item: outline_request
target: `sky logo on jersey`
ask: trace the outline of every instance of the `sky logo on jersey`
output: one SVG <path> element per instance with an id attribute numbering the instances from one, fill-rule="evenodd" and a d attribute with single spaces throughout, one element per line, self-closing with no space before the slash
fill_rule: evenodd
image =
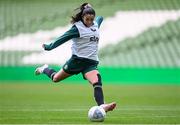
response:
<path id="1" fill-rule="evenodd" d="M 99 40 L 99 38 L 94 36 L 92 37 L 90 37 L 90 41 L 98 42 Z"/>

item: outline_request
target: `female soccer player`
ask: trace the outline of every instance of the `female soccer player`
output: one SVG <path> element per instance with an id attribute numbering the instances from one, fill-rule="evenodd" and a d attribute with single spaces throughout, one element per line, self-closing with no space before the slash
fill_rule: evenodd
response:
<path id="1" fill-rule="evenodd" d="M 107 104 L 104 103 L 104 99 L 102 87 L 101 76 L 97 69 L 97 68 L 99 61 L 97 53 L 98 53 L 99 30 L 99 28 L 104 18 L 100 16 L 96 17 L 95 21 L 94 22 L 95 15 L 95 11 L 89 3 L 85 3 L 75 10 L 79 9 L 81 11 L 74 16 L 72 16 L 71 24 L 72 23 L 73 24 L 71 28 L 61 36 L 55 40 L 50 43 L 52 44 L 46 45 L 48 44 L 43 44 L 43 48 L 48 51 L 53 49 L 64 43 L 69 40 L 72 39 L 73 43 L 71 49 L 72 47 L 72 57 L 66 62 L 61 70 L 57 72 L 54 70 L 48 67 L 48 65 L 46 64 L 36 69 L 35 72 L 36 75 L 42 74 L 46 74 L 49 78 L 51 78 L 53 82 L 58 82 L 75 74 L 83 73 L 82 74 L 85 80 L 86 79 L 93 85 L 94 89 L 94 97 L 97 103 L 97 105 L 102 106 L 106 112 L 111 111 L 116 107 L 116 103 L 114 102 Z"/>

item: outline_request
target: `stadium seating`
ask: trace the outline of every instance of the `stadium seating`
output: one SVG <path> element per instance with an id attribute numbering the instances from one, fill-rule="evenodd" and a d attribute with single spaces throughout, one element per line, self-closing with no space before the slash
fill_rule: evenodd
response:
<path id="1" fill-rule="evenodd" d="M 116 45 L 109 46 L 101 50 L 100 55 L 101 60 L 102 58 L 102 65 L 109 66 L 115 65 L 113 66 L 133 67 L 177 67 L 180 65 L 179 58 L 179 50 L 178 48 L 180 47 L 179 36 L 180 32 L 179 28 L 180 20 L 174 21 L 176 22 L 170 21 L 168 22 L 162 26 L 158 28 L 152 28 L 141 34 L 135 38 L 130 38 L 120 42 Z"/>
<path id="2" fill-rule="evenodd" d="M 179 39 L 180 29 L 180 18 L 176 21 L 170 21 L 166 23 L 160 27 L 154 27 L 150 28 L 146 31 L 134 38 L 128 38 L 120 42 L 116 45 L 111 45 L 107 47 L 100 50 L 100 57 L 102 66 L 132 67 L 179 67 L 180 63 L 180 43 Z M 6 0 L 2 0 L 0 3 L 0 40 L 6 38 L 17 35 L 21 33 L 29 33 L 34 32 L 40 29 L 42 30 L 55 28 L 60 25 L 64 25 L 68 24 L 71 14 L 72 7 L 77 7 L 82 1 L 78 0 L 75 2 L 68 1 L 64 2 L 60 2 L 56 0 L 53 2 L 47 0 L 43 2 L 40 0 L 35 1 L 37 2 L 21 1 L 16 0 L 14 1 Z M 171 11 L 180 9 L 180 0 L 153 0 L 149 1 L 139 0 L 128 1 L 120 0 L 114 0 L 110 1 L 104 0 L 98 1 L 91 1 L 97 9 L 98 15 L 104 15 L 105 17 L 112 16 L 116 11 L 121 10 L 167 10 Z M 10 66 L 25 65 L 20 61 L 24 56 L 39 51 L 8 51 L 0 49 L 0 66 Z"/>

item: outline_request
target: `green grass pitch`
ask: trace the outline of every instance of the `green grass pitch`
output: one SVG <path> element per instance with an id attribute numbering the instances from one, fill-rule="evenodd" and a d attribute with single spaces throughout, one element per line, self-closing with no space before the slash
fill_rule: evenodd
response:
<path id="1" fill-rule="evenodd" d="M 0 124 L 98 124 L 89 121 L 87 117 L 87 113 L 89 108 L 95 104 L 93 97 L 93 89 L 90 85 L 85 83 L 81 84 L 68 84 L 64 83 L 52 84 L 23 84 L 14 82 L 16 83 L 7 84 L 5 83 L 0 84 Z M 107 117 L 103 123 L 97 123 L 100 124 L 165 124 L 180 124 L 180 86 L 176 85 L 115 85 L 105 84 L 103 87 L 106 102 L 117 101 L 117 108 L 112 112 L 107 113 Z"/>

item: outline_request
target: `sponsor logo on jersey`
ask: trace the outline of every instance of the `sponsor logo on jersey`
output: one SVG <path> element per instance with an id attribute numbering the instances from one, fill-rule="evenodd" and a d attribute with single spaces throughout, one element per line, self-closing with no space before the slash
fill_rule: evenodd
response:
<path id="1" fill-rule="evenodd" d="M 99 40 L 99 38 L 94 36 L 92 37 L 90 37 L 90 41 L 98 42 Z"/>

